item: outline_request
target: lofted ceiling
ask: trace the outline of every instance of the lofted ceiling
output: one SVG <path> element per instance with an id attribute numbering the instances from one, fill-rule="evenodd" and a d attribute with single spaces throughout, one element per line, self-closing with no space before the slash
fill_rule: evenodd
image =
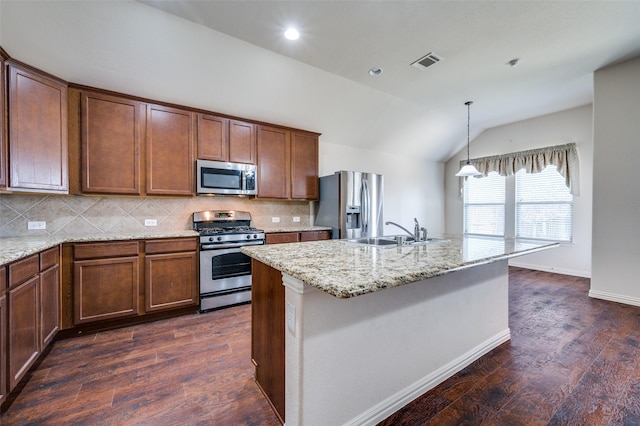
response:
<path id="1" fill-rule="evenodd" d="M 420 142 L 420 155 L 435 161 L 445 161 L 466 145 L 466 111 L 465 101 L 472 100 L 472 138 L 484 129 L 591 103 L 593 96 L 593 72 L 601 67 L 640 55 L 640 1 L 268 1 L 240 1 L 140 0 L 145 4 L 350 80 L 414 105 L 421 114 L 436 116 L 441 124 L 436 132 L 426 132 Z M 410 65 L 432 51 L 442 60 L 425 69 L 414 68 Z M 287 26 L 296 26 L 302 35 L 294 42 L 284 39 L 282 35 Z M 382 74 L 372 77 L 368 72 L 373 67 L 383 68 Z M 520 62 L 514 68 L 507 63 L 517 57 Z"/>

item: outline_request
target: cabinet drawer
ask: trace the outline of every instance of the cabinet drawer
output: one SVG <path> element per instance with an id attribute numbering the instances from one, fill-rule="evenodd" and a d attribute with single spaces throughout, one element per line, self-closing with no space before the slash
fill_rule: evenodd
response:
<path id="1" fill-rule="evenodd" d="M 55 247 L 44 251 L 40 253 L 40 271 L 44 271 L 58 264 L 59 262 L 59 247 Z"/>
<path id="2" fill-rule="evenodd" d="M 275 244 L 295 242 L 299 241 L 299 232 L 292 232 L 290 233 L 270 233 L 265 235 L 265 244 Z"/>
<path id="3" fill-rule="evenodd" d="M 149 254 L 174 253 L 179 252 L 196 251 L 198 244 L 196 238 L 185 238 L 183 239 L 172 239 L 150 240 L 145 242 L 145 253 Z"/>
<path id="4" fill-rule="evenodd" d="M 36 275 L 39 273 L 39 257 L 37 254 L 15 262 L 9 265 L 9 288 L 19 284 Z"/>
<path id="5" fill-rule="evenodd" d="M 136 241 L 129 241 L 125 242 L 112 242 L 100 243 L 78 244 L 74 245 L 74 260 L 109 257 L 138 256 L 139 243 Z"/>

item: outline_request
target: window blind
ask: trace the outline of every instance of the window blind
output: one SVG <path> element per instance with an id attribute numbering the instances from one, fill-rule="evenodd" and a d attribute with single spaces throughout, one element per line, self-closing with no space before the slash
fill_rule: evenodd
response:
<path id="1" fill-rule="evenodd" d="M 573 197 L 565 183 L 565 178 L 558 173 L 555 166 L 547 166 L 542 172 L 530 174 L 521 169 L 516 174 L 516 187 L 515 191 L 516 203 L 516 237 L 560 241 L 572 241 Z"/>
<path id="2" fill-rule="evenodd" d="M 467 178 L 464 190 L 464 233 L 487 235 L 500 236 L 504 236 L 505 210 L 505 177 L 498 174 L 492 171 L 487 177 L 479 178 Z"/>

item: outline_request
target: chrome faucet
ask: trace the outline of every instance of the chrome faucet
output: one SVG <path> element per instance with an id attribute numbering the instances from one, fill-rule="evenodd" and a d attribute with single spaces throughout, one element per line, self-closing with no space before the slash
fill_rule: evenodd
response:
<path id="1" fill-rule="evenodd" d="M 410 236 L 414 238 L 414 241 L 419 241 L 419 226 L 417 229 L 417 233 L 415 234 L 412 233 L 408 230 L 402 226 L 396 223 L 391 221 L 387 221 L 386 223 L 385 221 L 385 225 L 393 225 L 401 229 L 407 233 Z"/>

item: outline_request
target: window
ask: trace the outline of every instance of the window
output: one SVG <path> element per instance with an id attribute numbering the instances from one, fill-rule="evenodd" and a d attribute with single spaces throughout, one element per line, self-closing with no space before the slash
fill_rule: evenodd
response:
<path id="1" fill-rule="evenodd" d="M 523 170 L 517 171 L 515 193 L 516 237 L 561 241 L 572 241 L 572 233 L 573 197 L 565 184 L 565 180 L 557 171 L 555 165 L 547 166 L 541 173 L 528 174 Z"/>
<path id="2" fill-rule="evenodd" d="M 497 173 L 492 171 L 487 177 L 479 178 L 467 178 L 464 190 L 464 233 L 499 236 L 504 236 L 505 210 L 505 178 Z"/>
<path id="3" fill-rule="evenodd" d="M 549 165 L 542 172 L 527 174 L 523 168 L 514 175 L 504 177 L 493 171 L 483 178 L 467 178 L 464 188 L 464 234 L 470 234 L 538 239 L 566 242 L 572 241 L 573 198 L 563 176 L 558 173 L 555 165 Z"/>

